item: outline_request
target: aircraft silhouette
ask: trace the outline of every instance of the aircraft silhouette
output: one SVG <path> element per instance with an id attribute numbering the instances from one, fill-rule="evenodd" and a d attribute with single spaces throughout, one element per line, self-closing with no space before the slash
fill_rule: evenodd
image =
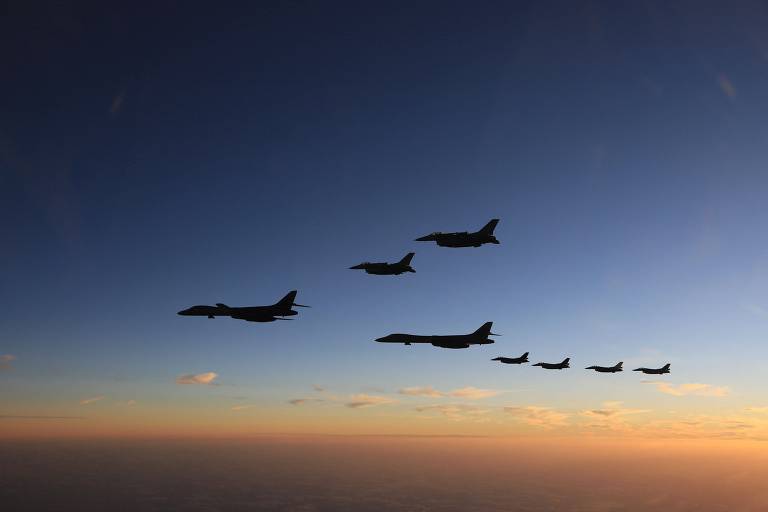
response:
<path id="1" fill-rule="evenodd" d="M 425 236 L 415 239 L 415 241 L 435 241 L 438 246 L 458 248 L 459 247 L 480 247 L 481 245 L 489 243 L 496 244 L 500 243 L 493 234 L 495 228 L 500 219 L 493 219 L 477 232 L 457 232 L 449 233 L 435 232 Z"/>
<path id="2" fill-rule="evenodd" d="M 399 275 L 405 272 L 410 272 L 415 273 L 415 270 L 409 265 L 415 253 L 410 252 L 398 262 L 394 263 L 388 263 L 384 262 L 376 263 L 366 262 L 350 267 L 350 269 L 357 269 L 364 270 L 367 274 L 382 275 Z"/>
<path id="3" fill-rule="evenodd" d="M 643 367 L 632 370 L 634 371 L 640 371 L 645 374 L 666 374 L 670 373 L 670 364 L 668 363 L 663 366 L 664 367 L 654 369 L 652 368 L 647 368 Z"/>
<path id="4" fill-rule="evenodd" d="M 528 358 L 529 352 L 525 352 L 524 354 L 519 357 L 515 358 L 503 357 L 497 357 L 491 360 L 493 361 L 498 361 L 505 364 L 520 364 L 529 362 Z"/>
<path id="5" fill-rule="evenodd" d="M 397 333 L 378 338 L 374 341 L 385 343 L 402 343 L 409 346 L 413 343 L 429 343 L 437 347 L 455 349 L 460 349 L 467 348 L 471 345 L 491 344 L 495 342 L 487 337 L 499 335 L 491 332 L 492 322 L 487 322 L 471 334 L 459 335 L 432 335 L 428 336 Z"/>
<path id="6" fill-rule="evenodd" d="M 228 316 L 234 319 L 239 319 L 254 322 L 272 322 L 276 320 L 293 320 L 288 318 L 280 318 L 280 317 L 297 315 L 299 313 L 292 310 L 291 307 L 310 307 L 294 303 L 297 291 L 293 289 L 275 304 L 266 306 L 236 307 L 230 307 L 222 303 L 218 303 L 214 306 L 200 305 L 193 306 L 187 309 L 177 312 L 181 316 L 206 316 L 210 319 L 220 316 Z"/>
<path id="7" fill-rule="evenodd" d="M 609 367 L 599 366 L 595 365 L 595 366 L 586 367 L 585 369 L 591 369 L 601 373 L 614 373 L 623 371 L 623 362 L 618 362 L 615 366 Z"/>
<path id="8" fill-rule="evenodd" d="M 554 369 L 559 370 L 563 369 L 570 368 L 569 362 L 571 358 L 565 358 L 562 362 L 558 363 L 550 363 L 540 362 L 531 366 L 539 366 L 545 369 Z"/>

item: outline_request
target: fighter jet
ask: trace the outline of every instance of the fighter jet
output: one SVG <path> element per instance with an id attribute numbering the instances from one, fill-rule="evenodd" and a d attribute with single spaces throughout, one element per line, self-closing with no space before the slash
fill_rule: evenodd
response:
<path id="1" fill-rule="evenodd" d="M 619 362 L 614 366 L 610 367 L 598 366 L 592 366 L 584 368 L 594 370 L 601 373 L 614 373 L 623 371 L 622 364 L 623 366 L 623 362 Z"/>
<path id="2" fill-rule="evenodd" d="M 525 352 L 524 354 L 519 357 L 515 358 L 503 357 L 497 357 L 491 360 L 493 361 L 498 361 L 505 364 L 520 364 L 529 362 L 528 358 L 529 352 Z"/>
<path id="3" fill-rule="evenodd" d="M 186 316 L 206 316 L 210 319 L 220 316 L 228 316 L 234 319 L 239 319 L 251 322 L 272 322 L 276 320 L 293 320 L 289 318 L 282 318 L 280 317 L 297 315 L 299 313 L 290 309 L 293 307 L 310 307 L 293 302 L 298 291 L 292 290 L 275 304 L 266 306 L 236 307 L 230 307 L 222 303 L 218 303 L 214 306 L 200 305 L 193 306 L 187 309 L 178 312 L 179 315 Z"/>
<path id="4" fill-rule="evenodd" d="M 458 248 L 459 247 L 480 247 L 481 245 L 489 243 L 496 244 L 500 243 L 493 234 L 495 228 L 500 219 L 493 219 L 477 232 L 458 232 L 448 233 L 436 232 L 416 239 L 416 241 L 432 241 L 436 242 L 438 246 Z"/>
<path id="5" fill-rule="evenodd" d="M 487 322 L 471 334 L 457 335 L 418 335 L 395 333 L 376 339 L 377 342 L 390 343 L 402 343 L 409 346 L 413 343 L 429 343 L 437 347 L 453 349 L 460 349 L 467 348 L 471 345 L 491 344 L 495 342 L 487 337 L 499 335 L 491 332 L 492 322 Z"/>
<path id="6" fill-rule="evenodd" d="M 410 272 L 415 273 L 415 270 L 409 265 L 415 253 L 410 252 L 398 262 L 394 263 L 378 262 L 376 263 L 366 262 L 350 267 L 350 269 L 357 269 L 364 270 L 367 274 L 382 275 L 399 275 L 405 272 Z"/>
<path id="7" fill-rule="evenodd" d="M 548 363 L 540 362 L 531 366 L 539 366 L 545 369 L 554 369 L 559 370 L 563 369 L 570 368 L 569 362 L 571 358 L 565 358 L 562 362 L 558 363 Z"/>
<path id="8" fill-rule="evenodd" d="M 645 374 L 666 374 L 670 373 L 670 364 L 668 363 L 663 366 L 664 367 L 653 369 L 655 368 L 647 368 L 643 367 L 632 370 L 634 371 L 639 371 Z"/>

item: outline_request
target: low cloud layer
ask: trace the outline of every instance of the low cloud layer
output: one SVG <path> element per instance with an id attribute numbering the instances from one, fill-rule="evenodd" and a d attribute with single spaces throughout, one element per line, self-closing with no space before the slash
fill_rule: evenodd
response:
<path id="1" fill-rule="evenodd" d="M 93 397 L 84 399 L 83 399 L 78 403 L 81 405 L 88 405 L 102 400 L 106 397 L 102 395 L 101 395 Z"/>
<path id="2" fill-rule="evenodd" d="M 547 407 L 531 406 L 525 406 L 521 407 L 504 407 L 504 412 L 529 425 L 547 429 L 567 425 L 567 421 L 570 415 Z"/>
<path id="3" fill-rule="evenodd" d="M 293 399 L 288 402 L 289 403 L 296 406 L 305 405 L 309 403 L 318 402 L 322 402 L 325 400 L 318 398 L 296 398 L 298 399 Z"/>
<path id="4" fill-rule="evenodd" d="M 361 408 L 396 403 L 397 400 L 382 396 L 363 394 L 358 394 L 352 396 L 350 401 L 345 404 L 348 408 Z"/>
<path id="5" fill-rule="evenodd" d="M 496 390 L 483 389 L 472 387 L 471 386 L 457 389 L 448 392 L 444 392 L 437 390 L 431 386 L 424 386 L 422 387 L 409 387 L 400 389 L 398 393 L 409 396 L 420 396 L 436 398 L 437 397 L 449 397 L 462 398 L 470 400 L 476 400 L 495 396 L 501 393 Z"/>
<path id="6" fill-rule="evenodd" d="M 680 384 L 676 386 L 664 381 L 643 381 L 643 383 L 655 385 L 656 389 L 663 393 L 675 396 L 686 396 L 690 395 L 697 396 L 720 397 L 726 397 L 729 393 L 729 388 L 700 383 L 688 383 Z"/>
<path id="7" fill-rule="evenodd" d="M 195 374 L 189 374 L 181 375 L 176 378 L 176 384 L 186 385 L 193 384 L 212 385 L 216 385 L 214 381 L 218 375 L 217 373 L 213 372 L 205 372 L 207 373 Z"/>

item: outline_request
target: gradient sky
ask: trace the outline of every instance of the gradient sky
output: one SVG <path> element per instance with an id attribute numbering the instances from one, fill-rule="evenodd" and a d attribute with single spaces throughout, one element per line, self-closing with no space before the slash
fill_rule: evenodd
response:
<path id="1" fill-rule="evenodd" d="M 768 438 L 765 362 L 768 327 L 768 128 L 768 10 L 760 3 L 632 2 L 616 8 L 613 3 L 427 3 L 372 8 L 370 3 L 277 3 L 242 10 L 153 7 L 151 14 L 127 5 L 39 8 L 13 2 L 0 25 L 0 230 L 0 302 L 0 435 L 127 432 L 177 432 L 462 433 L 504 435 L 525 432 Z M 312 305 L 293 321 L 264 324 L 176 316 L 178 310 L 196 304 L 258 305 L 271 303 L 295 288 L 300 303 Z M 456 350 L 376 344 L 372 339 L 393 332 L 444 334 L 471 332 L 487 320 L 502 334 L 495 345 Z M 475 230 L 496 216 L 501 245 L 455 251 L 412 240 L 431 231 Z M 381 278 L 346 269 L 362 261 L 393 261 L 414 250 L 416 274 Z M 620 361 L 627 367 L 673 365 L 665 384 L 644 383 L 639 373 L 599 375 L 581 368 Z M 491 363 L 490 358 L 530 351 L 532 362 L 572 358 L 572 369 L 560 373 Z M 217 373 L 212 384 L 175 384 L 178 376 Z M 441 393 L 405 394 L 405 388 L 430 386 Z"/>

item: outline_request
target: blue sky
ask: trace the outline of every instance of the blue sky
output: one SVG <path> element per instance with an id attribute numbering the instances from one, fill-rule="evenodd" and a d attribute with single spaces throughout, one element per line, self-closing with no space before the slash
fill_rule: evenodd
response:
<path id="1" fill-rule="evenodd" d="M 600 3 L 585 8 L 532 4 L 470 6 L 427 4 L 375 12 L 368 6 L 271 6 L 247 12 L 160 12 L 155 18 L 127 11 L 66 10 L 42 18 L 22 11 L 3 54 L 6 77 L 0 88 L 0 205 L 5 246 L 0 257 L 0 353 L 15 354 L 14 371 L 1 374 L 3 399 L 65 401 L 103 393 L 145 400 L 186 392 L 172 386 L 178 374 L 211 371 L 246 395 L 279 402 L 309 393 L 313 383 L 350 394 L 372 386 L 392 392 L 404 386 L 431 385 L 443 390 L 469 386 L 525 392 L 525 402 L 555 406 L 609 400 L 650 405 L 666 399 L 632 373 L 604 378 L 580 369 L 592 363 L 673 364 L 672 383 L 701 382 L 730 387 L 733 407 L 763 403 L 761 365 L 768 322 L 768 250 L 765 154 L 768 72 L 767 41 L 758 29 L 766 14 L 750 6 L 689 9 L 648 4 L 623 11 Z M 256 305 L 274 302 L 290 289 L 299 289 L 298 302 L 313 305 L 294 321 L 271 325 L 177 317 L 174 312 L 194 304 Z M 378 345 L 371 340 L 391 332 L 445 333 L 470 332 L 489 319 L 503 336 L 492 346 L 460 351 Z M 456 251 L 412 241 L 431 231 L 477 229 L 498 216 L 500 245 Z M 571 355 L 574 369 L 557 376 L 537 369 L 493 366 L 492 357 L 528 352 L 534 360 L 556 361 Z M 416 274 L 387 278 L 346 270 L 358 262 L 395 260 L 413 249 Z"/>

